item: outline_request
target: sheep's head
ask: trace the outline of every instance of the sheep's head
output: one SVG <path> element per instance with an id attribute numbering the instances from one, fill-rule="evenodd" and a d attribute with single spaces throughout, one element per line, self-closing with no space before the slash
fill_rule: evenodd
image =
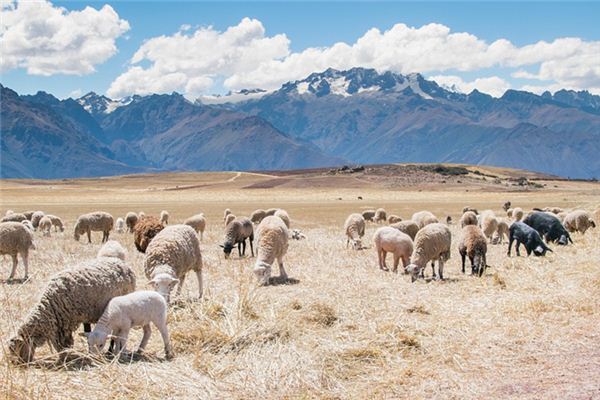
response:
<path id="1" fill-rule="evenodd" d="M 361 250 L 363 248 L 362 243 L 363 242 L 359 239 L 353 239 L 352 242 L 352 246 L 354 250 Z"/>
<path id="2" fill-rule="evenodd" d="M 219 246 L 223 248 L 223 253 L 224 251 L 225 258 L 228 258 L 230 255 L 234 247 L 234 245 L 230 242 L 225 242 L 225 244 Z"/>
<path id="3" fill-rule="evenodd" d="M 178 282 L 179 284 L 179 279 L 176 278 L 171 274 L 164 272 L 153 275 L 153 279 L 149 282 L 153 289 L 163 296 L 165 300 L 169 303 L 170 301 L 170 294 L 173 289 Z"/>
<path id="4" fill-rule="evenodd" d="M 533 252 L 535 256 L 545 256 L 546 252 L 548 251 L 552 252 L 552 250 L 547 247 L 542 243 L 540 243 L 537 247 L 533 249 Z"/>
<path id="5" fill-rule="evenodd" d="M 79 241 L 80 236 L 84 234 L 85 232 L 83 228 L 81 228 L 79 224 L 75 224 L 77 225 L 74 228 L 74 239 L 77 241 Z"/>
<path id="6" fill-rule="evenodd" d="M 89 352 L 95 354 L 100 354 L 102 351 L 106 343 L 106 341 L 109 336 L 107 332 L 99 330 L 95 330 L 89 333 L 83 333 L 87 338 Z"/>
<path id="7" fill-rule="evenodd" d="M 405 267 L 405 272 L 411 275 L 411 282 L 415 282 L 416 281 L 421 270 L 421 268 L 417 265 L 412 263 Z"/>
<path id="8" fill-rule="evenodd" d="M 32 362 L 34 357 L 35 348 L 31 339 L 26 339 L 20 336 L 16 336 L 11 338 L 8 343 L 9 355 L 10 361 L 16 364 Z"/>
<path id="9" fill-rule="evenodd" d="M 271 266 L 263 262 L 259 262 L 255 267 L 253 271 L 258 281 L 259 285 L 264 286 L 268 285 L 271 274 Z"/>
<path id="10" fill-rule="evenodd" d="M 568 239 L 566 235 L 564 233 L 563 236 L 562 234 L 558 240 L 558 244 L 561 245 L 567 245 L 568 243 Z"/>

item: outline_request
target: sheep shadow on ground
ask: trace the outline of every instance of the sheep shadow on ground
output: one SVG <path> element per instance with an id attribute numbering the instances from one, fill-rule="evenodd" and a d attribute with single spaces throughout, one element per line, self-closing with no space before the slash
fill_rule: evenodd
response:
<path id="1" fill-rule="evenodd" d="M 290 285 L 295 285 L 299 283 L 301 281 L 295 278 L 285 277 L 286 278 L 282 277 L 276 276 L 278 277 L 270 277 L 269 280 L 269 286 Z"/>
<path id="2" fill-rule="evenodd" d="M 29 278 L 19 278 L 17 279 L 12 279 L 0 280 L 0 283 L 8 285 L 12 285 L 23 284 L 29 281 Z"/>

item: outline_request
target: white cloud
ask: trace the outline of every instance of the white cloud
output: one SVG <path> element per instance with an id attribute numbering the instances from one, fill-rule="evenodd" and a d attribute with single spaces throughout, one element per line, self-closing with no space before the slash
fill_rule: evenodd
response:
<path id="1" fill-rule="evenodd" d="M 499 77 L 495 76 L 479 78 L 469 82 L 465 82 L 462 78 L 452 75 L 438 75 L 429 77 L 429 79 L 433 80 L 440 85 L 448 88 L 452 90 L 464 93 L 469 93 L 475 89 L 481 92 L 489 94 L 495 97 L 501 97 L 505 91 L 511 88 L 511 86 L 509 82 Z"/>
<path id="2" fill-rule="evenodd" d="M 70 92 L 65 98 L 69 98 L 76 99 L 82 96 L 83 94 L 83 93 L 82 89 L 78 88 Z"/>
<path id="3" fill-rule="evenodd" d="M 513 77 L 549 81 L 541 84 L 556 84 L 575 89 L 586 89 L 600 87 L 600 42 L 587 42 L 577 38 L 560 38 L 550 42 L 543 41 L 519 47 L 504 38 L 488 43 L 472 34 L 464 32 L 451 32 L 449 27 L 439 24 L 430 24 L 417 28 L 398 23 L 385 32 L 375 28 L 369 30 L 353 44 L 340 42 L 328 47 L 310 48 L 294 53 L 290 51 L 290 42 L 284 34 L 267 36 L 261 21 L 245 18 L 239 24 L 221 32 L 209 27 L 192 30 L 182 30 L 172 35 L 153 38 L 144 43 L 132 57 L 129 69 L 115 80 L 108 91 L 109 95 L 119 97 L 135 93 L 180 91 L 191 97 L 210 90 L 218 83 L 231 90 L 250 88 L 276 89 L 284 82 L 305 78 L 310 73 L 328 68 L 345 69 L 359 66 L 405 73 L 431 73 L 450 79 L 443 71 L 457 73 L 492 68 L 506 69 L 508 74 L 518 68 L 538 71 L 533 73 L 515 72 Z M 474 88 L 496 95 L 510 87 L 509 82 L 497 77 L 488 77 L 469 82 L 457 81 L 457 85 L 466 90 Z M 142 61 L 150 63 L 146 69 L 139 66 Z"/>
<path id="4" fill-rule="evenodd" d="M 117 52 L 115 40 L 129 29 L 128 22 L 120 18 L 113 8 L 106 4 L 99 10 L 87 7 L 80 11 L 69 11 L 61 7 L 55 7 L 49 1 L 36 1 L 2 2 L 0 9 L 0 40 L 2 44 L 2 56 L 0 60 L 0 72 L 23 67 L 30 75 L 43 75 L 66 74 L 81 75 L 94 72 L 96 64 L 101 64 Z"/>

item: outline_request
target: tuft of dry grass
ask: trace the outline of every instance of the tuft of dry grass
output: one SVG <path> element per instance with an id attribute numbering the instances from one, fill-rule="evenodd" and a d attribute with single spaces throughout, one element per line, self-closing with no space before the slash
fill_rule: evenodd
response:
<path id="1" fill-rule="evenodd" d="M 303 320 L 307 322 L 312 323 L 324 327 L 330 327 L 334 325 L 338 320 L 337 314 L 334 309 L 330 306 L 326 304 L 322 303 L 314 303 L 309 305 L 307 311 L 303 316 Z"/>

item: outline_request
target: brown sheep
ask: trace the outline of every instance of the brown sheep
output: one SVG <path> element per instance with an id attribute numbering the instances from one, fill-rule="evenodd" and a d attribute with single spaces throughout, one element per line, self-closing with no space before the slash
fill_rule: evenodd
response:
<path id="1" fill-rule="evenodd" d="M 482 276 L 486 266 L 487 240 L 480 228 L 475 225 L 465 225 L 462 231 L 463 235 L 458 247 L 462 262 L 462 273 L 465 274 L 465 262 L 467 255 L 471 263 L 472 275 Z"/>
<path id="2" fill-rule="evenodd" d="M 137 221 L 133 227 L 134 243 L 138 251 L 145 254 L 147 247 L 151 241 L 159 232 L 163 230 L 165 226 L 161 222 L 158 218 L 151 216 L 145 216 Z"/>

